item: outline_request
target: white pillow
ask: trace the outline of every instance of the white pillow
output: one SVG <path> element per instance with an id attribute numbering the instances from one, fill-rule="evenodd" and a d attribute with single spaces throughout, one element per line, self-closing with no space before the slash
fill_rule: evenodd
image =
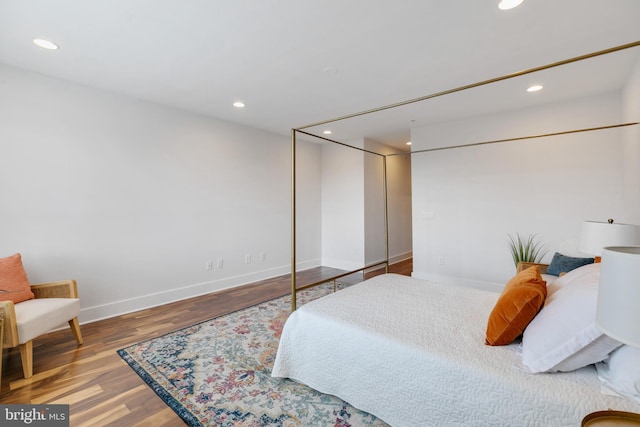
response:
<path id="1" fill-rule="evenodd" d="M 560 287 L 547 297 L 545 305 L 524 331 L 522 341 L 522 365 L 525 370 L 532 373 L 543 372 L 570 371 L 604 360 L 621 343 L 603 334 L 595 324 L 599 275 L 599 267 L 592 267 L 560 282 Z M 555 281 L 554 285 L 572 273 L 573 271 Z"/>
<path id="2" fill-rule="evenodd" d="M 545 274 L 541 274 L 542 279 L 546 282 L 547 286 L 547 290 L 548 290 L 550 285 L 554 283 L 558 278 L 558 276 L 551 275 Z"/>
<path id="3" fill-rule="evenodd" d="M 596 283 L 599 279 L 600 269 L 601 263 L 592 263 L 577 268 L 565 274 L 550 281 L 547 281 L 547 297 L 564 287 L 576 283 L 587 281 L 591 282 L 595 279 Z M 557 276 L 549 276 L 553 278 Z"/>
<path id="4" fill-rule="evenodd" d="M 624 345 L 610 354 L 610 357 L 603 362 L 596 364 L 598 376 L 605 387 L 610 389 L 617 393 L 630 398 L 640 403 L 640 348 L 633 347 L 628 345 Z"/>

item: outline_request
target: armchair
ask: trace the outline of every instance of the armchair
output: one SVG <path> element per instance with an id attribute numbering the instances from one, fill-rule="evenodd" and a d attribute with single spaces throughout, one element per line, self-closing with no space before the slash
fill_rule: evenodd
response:
<path id="1" fill-rule="evenodd" d="M 31 290 L 36 298 L 16 303 L 9 300 L 0 302 L 0 317 L 4 322 L 4 333 L 3 348 L 13 348 L 19 345 L 24 375 L 25 378 L 30 378 L 33 373 L 33 339 L 67 322 L 79 346 L 83 341 L 78 320 L 80 305 L 78 296 L 76 280 L 65 280 L 55 282 L 31 285 Z"/>

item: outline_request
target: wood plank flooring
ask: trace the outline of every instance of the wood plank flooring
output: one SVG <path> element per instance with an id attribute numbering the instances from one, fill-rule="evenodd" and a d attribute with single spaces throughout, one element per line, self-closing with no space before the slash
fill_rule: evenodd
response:
<path id="1" fill-rule="evenodd" d="M 0 403 L 70 404 L 70 426 L 154 426 L 185 426 L 184 422 L 158 397 L 116 353 L 118 349 L 218 316 L 260 303 L 290 293 L 290 277 L 286 275 L 235 288 L 87 324 L 81 326 L 85 345 L 77 347 L 70 330 L 56 331 L 34 340 L 34 376 L 28 380 L 23 378 L 19 350 L 15 349 L 4 350 L 2 383 L 0 390 Z M 297 282 L 299 286 L 343 273 L 343 271 L 324 266 L 298 273 Z M 391 272 L 410 275 L 412 270 L 412 260 L 407 260 L 389 267 Z M 359 273 L 340 279 L 352 283 L 361 282 L 363 275 Z M 367 278 L 383 273 L 382 269 L 366 274 Z"/>

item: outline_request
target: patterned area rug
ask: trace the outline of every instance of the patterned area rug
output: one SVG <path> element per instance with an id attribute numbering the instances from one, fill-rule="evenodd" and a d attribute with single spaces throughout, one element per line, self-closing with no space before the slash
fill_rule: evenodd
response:
<path id="1" fill-rule="evenodd" d="M 290 380 L 271 378 L 271 371 L 282 328 L 290 312 L 290 297 L 286 296 L 188 327 L 166 335 L 121 349 L 117 352 L 151 388 L 190 426 L 256 427 L 263 426 L 307 427 L 312 426 L 387 426 L 370 414 L 358 410 L 336 397 L 320 393 L 308 387 Z M 297 293 L 299 305 L 332 292 L 332 285 L 326 284 Z"/>

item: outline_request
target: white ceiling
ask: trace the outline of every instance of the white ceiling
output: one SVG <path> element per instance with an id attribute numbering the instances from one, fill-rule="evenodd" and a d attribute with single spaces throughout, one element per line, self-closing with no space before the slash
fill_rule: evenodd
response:
<path id="1" fill-rule="evenodd" d="M 526 0 L 521 7 L 505 12 L 497 8 L 498 0 L 85 0 L 0 0 L 0 63 L 82 84 L 176 107 L 252 127 L 288 135 L 292 128 L 410 99 L 600 50 L 640 40 L 640 0 Z M 452 95 L 440 99 L 427 110 L 400 111 L 369 121 L 366 136 L 391 145 L 405 146 L 412 120 L 420 124 L 538 103 L 620 89 L 638 57 L 637 51 L 632 58 L 619 56 L 614 62 L 600 62 L 580 75 L 577 68 L 566 68 L 564 72 L 531 75 L 484 89 L 473 89 L 479 95 L 461 100 Z M 49 39 L 61 47 L 56 52 L 36 48 L 30 40 L 37 37 Z M 532 97 L 524 92 L 527 84 L 544 80 L 545 89 Z M 336 124 L 333 136 L 338 139 L 357 136 L 343 124 Z M 231 107 L 235 100 L 242 100 L 247 106 L 241 110 Z"/>

